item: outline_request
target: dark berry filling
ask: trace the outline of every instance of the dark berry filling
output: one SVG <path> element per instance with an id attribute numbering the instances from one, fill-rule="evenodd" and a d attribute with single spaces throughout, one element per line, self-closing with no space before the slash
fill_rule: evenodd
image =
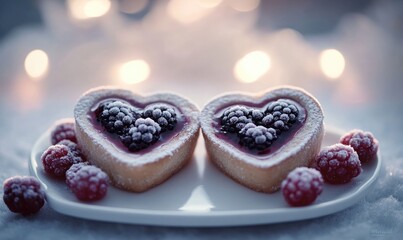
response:
<path id="1" fill-rule="evenodd" d="M 110 98 L 102 101 L 93 108 L 90 118 L 93 119 L 94 126 L 99 126 L 108 132 L 109 139 L 117 145 L 131 152 L 138 152 L 145 149 L 149 149 L 150 146 L 155 146 L 173 136 L 176 131 L 185 124 L 185 120 L 178 109 L 170 104 L 166 103 L 152 103 L 145 105 L 120 99 Z"/>
<path id="2" fill-rule="evenodd" d="M 301 128 L 306 117 L 306 111 L 297 103 L 288 99 L 274 99 L 263 104 L 253 106 L 247 103 L 241 103 L 219 110 L 216 115 L 216 120 L 213 124 L 217 130 L 217 136 L 224 139 L 249 152 L 260 155 L 264 155 L 269 154 L 280 148 L 284 144 Z"/>

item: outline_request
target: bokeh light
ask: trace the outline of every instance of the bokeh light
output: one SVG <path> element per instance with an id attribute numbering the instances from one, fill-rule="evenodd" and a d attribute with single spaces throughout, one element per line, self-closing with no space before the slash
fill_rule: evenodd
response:
<path id="1" fill-rule="evenodd" d="M 100 17 L 104 15 L 109 11 L 111 7 L 111 3 L 110 0 L 68 0 L 68 6 L 71 14 L 74 18 L 79 19 L 83 19 Z"/>
<path id="2" fill-rule="evenodd" d="M 29 76 L 33 79 L 37 79 L 38 80 L 47 73 L 49 62 L 48 56 L 45 51 L 38 49 L 36 49 L 32 51 L 26 56 L 24 63 L 25 70 L 28 75 Z"/>
<path id="3" fill-rule="evenodd" d="M 223 0 L 199 0 L 197 1 L 200 6 L 206 8 L 213 8 L 219 5 L 222 1 Z"/>
<path id="4" fill-rule="evenodd" d="M 320 66 L 320 67 L 322 71 L 328 78 L 332 79 L 336 79 L 340 77 L 343 73 L 345 68 L 345 60 L 343 56 L 338 50 L 334 49 L 327 49 L 323 51 L 322 51 L 319 58 Z"/>
<path id="5" fill-rule="evenodd" d="M 200 19 L 208 13 L 209 9 L 205 7 L 204 7 L 196 0 L 172 0 L 167 4 L 167 9 L 168 15 L 177 21 L 181 23 L 186 24 L 192 23 Z"/>
<path id="6" fill-rule="evenodd" d="M 247 54 L 237 61 L 234 68 L 234 76 L 241 82 L 247 83 L 251 83 L 256 81 L 269 71 L 271 67 L 271 60 L 268 54 L 262 51 L 254 51 Z"/>
<path id="7" fill-rule="evenodd" d="M 125 83 L 132 84 L 139 83 L 146 80 L 149 77 L 150 73 L 150 67 L 149 65 L 146 61 L 139 59 L 135 60 L 133 60 L 125 63 L 120 67 L 119 72 L 119 76 L 121 80 Z"/>
<path id="8" fill-rule="evenodd" d="M 228 0 L 228 4 L 235 10 L 241 12 L 248 12 L 254 10 L 259 6 L 260 2 L 260 0 Z"/>

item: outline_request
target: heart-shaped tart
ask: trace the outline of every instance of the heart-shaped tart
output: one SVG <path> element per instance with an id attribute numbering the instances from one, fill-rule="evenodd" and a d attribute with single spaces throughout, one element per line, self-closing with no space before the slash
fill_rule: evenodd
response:
<path id="1" fill-rule="evenodd" d="M 280 88 L 270 89 L 259 95 L 250 95 L 237 93 L 220 96 L 208 103 L 202 111 L 200 117 L 201 126 L 208 155 L 212 162 L 223 172 L 236 181 L 256 191 L 269 193 L 278 190 L 281 182 L 287 175 L 291 171 L 297 167 L 308 166 L 319 152 L 324 132 L 323 113 L 320 104 L 312 95 L 301 89 L 293 87 L 282 87 Z"/>
<path id="2" fill-rule="evenodd" d="M 74 109 L 77 140 L 84 154 L 91 163 L 99 167 L 108 174 L 112 182 L 116 187 L 135 192 L 143 192 L 163 182 L 181 169 L 192 157 L 199 133 L 199 112 L 196 106 L 184 98 L 174 94 L 164 93 L 147 96 L 138 95 L 128 90 L 106 87 L 101 87 L 89 91 L 80 98 Z"/>

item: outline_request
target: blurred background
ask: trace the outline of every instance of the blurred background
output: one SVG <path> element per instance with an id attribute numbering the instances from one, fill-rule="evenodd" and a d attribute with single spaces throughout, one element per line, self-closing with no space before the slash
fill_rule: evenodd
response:
<path id="1" fill-rule="evenodd" d="M 201 108 L 213 97 L 228 91 L 258 92 L 270 87 L 287 84 L 303 87 L 315 95 L 323 105 L 326 115 L 326 123 L 347 129 L 356 127 L 382 132 L 389 123 L 385 121 L 365 121 L 377 115 L 395 114 L 402 105 L 403 47 L 403 1 L 391 0 L 326 1 L 320 0 L 168 0 L 118 0 L 44 0 L 33 1 L 16 0 L 3 2 L 0 8 L 0 106 L 1 110 L 0 121 L 19 125 L 19 121 L 10 121 L 9 116 L 27 116 L 25 128 L 38 134 L 60 117 L 71 117 L 76 100 L 88 89 L 102 85 L 115 85 L 145 94 L 160 91 L 169 91 L 181 94 L 192 100 Z"/>
<path id="2" fill-rule="evenodd" d="M 178 93 L 192 100 L 201 108 L 214 96 L 230 91 L 260 92 L 267 88 L 287 84 L 305 88 L 319 99 L 325 112 L 325 124 L 346 130 L 358 128 L 373 132 L 380 142 L 384 168 L 372 192 L 355 207 L 327 218 L 321 218 L 311 224 L 285 224 L 277 231 L 277 225 L 258 232 L 266 236 L 275 232 L 318 232 L 311 227 L 318 226 L 319 232 L 332 233 L 335 239 L 350 233 L 352 229 L 381 236 L 401 231 L 403 192 L 403 125 L 403 13 L 403 1 L 399 0 L 265 0 L 53 0 L 12 0 L 0 4 L 0 170 L 0 182 L 12 175 L 28 175 L 27 158 L 36 139 L 59 118 L 73 116 L 73 108 L 78 98 L 88 89 L 102 85 L 113 85 L 127 88 L 142 94 L 163 91 Z M 9 217 L 4 205 L 0 205 L 3 218 L 0 223 L 3 234 L 19 232 L 26 234 L 31 220 L 22 220 L 20 232 L 13 224 L 21 219 Z M 58 232 L 76 229 L 75 219 L 70 221 L 70 227 L 65 228 L 65 219 L 48 210 L 39 222 L 38 232 L 44 229 L 41 221 L 53 222 L 57 218 L 63 219 L 57 224 Z M 92 224 L 84 222 L 84 229 L 97 229 L 99 222 Z"/>

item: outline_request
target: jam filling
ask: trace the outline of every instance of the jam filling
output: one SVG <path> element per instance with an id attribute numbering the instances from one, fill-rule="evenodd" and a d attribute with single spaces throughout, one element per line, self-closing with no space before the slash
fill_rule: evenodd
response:
<path id="1" fill-rule="evenodd" d="M 293 100 L 282 98 L 270 100 L 260 104 L 254 104 L 245 102 L 241 102 L 224 107 L 218 110 L 214 116 L 213 126 L 217 137 L 226 141 L 242 151 L 257 157 L 265 157 L 277 151 L 284 145 L 291 140 L 303 125 L 306 119 L 306 110 L 299 104 Z"/>
<path id="2" fill-rule="evenodd" d="M 161 146 L 166 142 L 177 135 L 188 121 L 179 108 L 168 102 L 158 101 L 160 102 L 151 102 L 144 104 L 135 101 L 112 96 L 101 100 L 93 106 L 88 114 L 88 118 L 96 130 L 101 133 L 109 141 L 113 143 L 117 150 L 122 151 L 129 152 L 133 154 L 143 154 Z"/>

